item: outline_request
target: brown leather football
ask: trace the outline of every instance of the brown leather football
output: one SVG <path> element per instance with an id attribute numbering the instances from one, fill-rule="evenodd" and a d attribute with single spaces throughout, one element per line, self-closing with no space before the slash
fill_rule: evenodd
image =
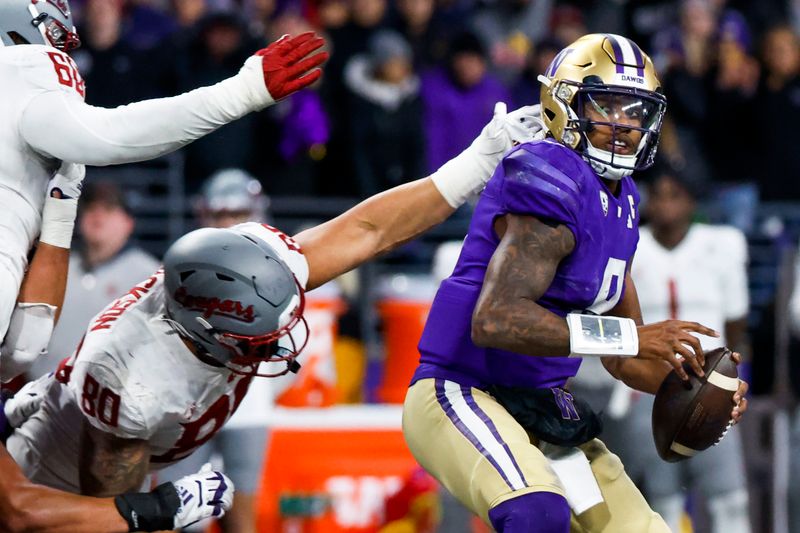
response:
<path id="1" fill-rule="evenodd" d="M 718 348 L 705 353 L 704 378 L 697 377 L 687 363 L 682 364 L 689 377 L 688 381 L 682 381 L 674 370 L 665 378 L 656 394 L 652 414 L 652 426 L 655 443 L 660 457 L 669 462 L 677 462 L 693 456 L 718 442 L 730 426 L 733 403 L 732 398 L 739 384 L 737 367 L 728 348 Z"/>

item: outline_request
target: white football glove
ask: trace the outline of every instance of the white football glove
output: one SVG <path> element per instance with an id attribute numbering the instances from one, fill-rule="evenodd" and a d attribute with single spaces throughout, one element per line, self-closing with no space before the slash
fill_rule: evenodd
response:
<path id="1" fill-rule="evenodd" d="M 77 203 L 80 196 L 85 175 L 85 166 L 64 162 L 58 172 L 49 182 L 43 210 L 40 242 L 66 249 L 70 248 L 75 219 L 77 214 Z"/>
<path id="2" fill-rule="evenodd" d="M 29 418 L 38 411 L 50 386 L 52 373 L 36 380 L 28 383 L 24 386 L 11 398 L 6 401 L 4 407 L 4 413 L 9 425 L 13 428 L 18 428 Z"/>
<path id="3" fill-rule="evenodd" d="M 181 502 L 181 506 L 174 518 L 174 525 L 176 529 L 186 527 L 204 519 L 221 517 L 231 508 L 235 489 L 232 481 L 222 472 L 212 470 L 211 465 L 208 463 L 203 466 L 199 473 L 190 475 L 173 482 Z"/>
<path id="4" fill-rule="evenodd" d="M 496 102 L 493 118 L 483 129 L 480 134 L 467 149 L 444 165 L 432 175 L 433 181 L 444 198 L 452 207 L 456 208 L 463 204 L 469 197 L 479 193 L 490 178 L 505 153 L 518 144 L 545 138 L 546 129 L 541 118 L 541 109 L 539 105 L 522 107 L 508 114 L 506 103 Z"/>
<path id="5" fill-rule="evenodd" d="M 59 170 L 48 184 L 47 197 L 52 197 L 56 190 L 60 191 L 62 198 L 76 200 L 80 197 L 85 176 L 85 165 L 63 162 Z"/>

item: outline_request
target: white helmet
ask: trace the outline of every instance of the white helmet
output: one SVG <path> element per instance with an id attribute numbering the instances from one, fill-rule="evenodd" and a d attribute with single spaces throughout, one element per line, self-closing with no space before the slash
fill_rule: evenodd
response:
<path id="1" fill-rule="evenodd" d="M 205 226 L 218 227 L 213 218 L 222 213 L 236 213 L 241 214 L 242 220 L 237 222 L 250 221 L 267 222 L 269 203 L 269 198 L 263 193 L 261 184 L 258 180 L 243 170 L 235 168 L 230 168 L 217 171 L 204 182 L 201 192 L 194 203 L 195 214 Z"/>
<path id="2" fill-rule="evenodd" d="M 39 44 L 51 46 L 65 52 L 80 47 L 80 40 L 73 24 L 71 11 L 67 0 L 0 0 L 0 45 L 9 46 L 24 44 Z"/>

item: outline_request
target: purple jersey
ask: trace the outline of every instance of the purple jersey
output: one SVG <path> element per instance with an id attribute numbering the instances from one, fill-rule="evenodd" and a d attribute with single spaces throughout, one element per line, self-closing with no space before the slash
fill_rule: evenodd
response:
<path id="1" fill-rule="evenodd" d="M 509 152 L 498 167 L 477 204 L 461 254 L 452 276 L 442 283 L 435 298 L 419 346 L 421 361 L 413 380 L 432 377 L 455 380 L 464 385 L 481 387 L 490 384 L 538 388 L 560 386 L 577 372 L 581 359 L 561 357 L 536 357 L 495 349 L 478 347 L 471 341 L 471 318 L 485 277 L 487 266 L 499 242 L 493 228 L 494 219 L 506 214 L 530 215 L 566 225 L 575 236 L 575 248 L 559 265 L 551 285 L 537 303 L 560 316 L 576 310 L 602 314 L 614 307 L 622 295 L 626 269 L 635 251 L 638 239 L 638 210 L 639 196 L 632 178 L 622 178 L 617 195 L 612 194 L 587 163 L 574 151 L 550 139 L 521 145 Z"/>

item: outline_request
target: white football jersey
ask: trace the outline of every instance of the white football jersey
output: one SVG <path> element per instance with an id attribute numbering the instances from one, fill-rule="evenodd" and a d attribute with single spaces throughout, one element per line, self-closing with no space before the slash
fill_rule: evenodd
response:
<path id="1" fill-rule="evenodd" d="M 698 322 L 721 333 L 721 338 L 699 337 L 705 350 L 725 345 L 724 330 L 725 322 L 743 318 L 749 310 L 749 300 L 746 269 L 748 257 L 745 236 L 734 227 L 693 224 L 684 239 L 673 249 L 666 249 L 656 241 L 648 227 L 640 228 L 640 239 L 632 267 L 632 274 L 641 306 L 644 323 L 650 323 L 674 318 Z"/>
<path id="2" fill-rule="evenodd" d="M 10 274 L 18 287 L 23 277 L 27 262 L 27 254 L 40 231 L 42 210 L 48 181 L 58 169 L 61 162 L 33 149 L 23 136 L 20 126 L 23 115 L 34 98 L 48 92 L 60 93 L 65 99 L 82 102 L 84 94 L 84 83 L 73 61 L 68 55 L 53 48 L 41 45 L 0 47 L 0 130 L 0 231 L 4 237 L 0 241 L 0 263 Z M 43 132 L 51 125 L 43 123 L 38 126 Z M 5 332 L 5 324 L 0 324 L 0 334 Z M 10 283 L 6 277 L 2 283 Z"/>
<path id="3" fill-rule="evenodd" d="M 7 444 L 9 451 L 32 481 L 68 491 L 79 492 L 79 440 L 81 423 L 86 422 L 101 430 L 123 438 L 148 440 L 151 450 L 151 467 L 157 469 L 187 456 L 208 440 L 225 424 L 244 398 L 251 380 L 228 369 L 207 365 L 193 355 L 165 318 L 163 273 L 159 271 L 107 307 L 91 321 L 81 345 L 54 376 L 42 378 L 50 380 L 48 395 L 41 408 L 12 435 Z M 268 241 L 292 268 L 302 286 L 307 283 L 308 267 L 298 245 L 290 238 L 270 227 L 249 223 L 235 227 Z"/>

